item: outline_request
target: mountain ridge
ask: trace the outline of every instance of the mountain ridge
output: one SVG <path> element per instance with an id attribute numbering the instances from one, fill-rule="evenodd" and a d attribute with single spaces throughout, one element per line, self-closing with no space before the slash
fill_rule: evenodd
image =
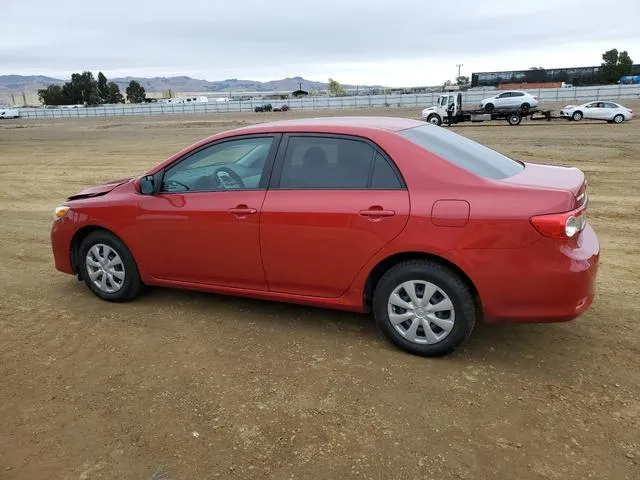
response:
<path id="1" fill-rule="evenodd" d="M 298 89 L 301 85 L 303 90 L 326 90 L 329 83 L 308 80 L 298 76 L 285 78 L 263 82 L 255 80 L 247 80 L 234 78 L 212 81 L 193 78 L 188 76 L 150 77 L 140 77 L 126 76 L 128 77 L 108 78 L 109 81 L 114 81 L 123 92 L 131 80 L 136 80 L 144 87 L 147 92 L 160 92 L 170 89 L 177 92 L 242 92 L 293 91 Z M 41 75 L 0 75 L 0 90 L 10 93 L 35 92 L 52 84 L 62 85 L 70 79 L 65 80 Z M 353 85 L 341 84 L 345 88 L 357 88 Z M 371 88 L 380 86 L 362 85 L 361 88 Z"/>

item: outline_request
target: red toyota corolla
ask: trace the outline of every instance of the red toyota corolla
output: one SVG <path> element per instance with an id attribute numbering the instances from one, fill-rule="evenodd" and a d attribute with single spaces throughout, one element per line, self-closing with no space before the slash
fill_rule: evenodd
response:
<path id="1" fill-rule="evenodd" d="M 409 119 L 366 117 L 346 117 L 283 121 L 257 125 L 217 134 L 183 150 L 140 177 L 115 181 L 83 190 L 56 209 L 51 237 L 56 269 L 80 277 L 100 299 L 125 302 L 140 294 L 143 285 L 169 286 L 373 313 L 379 327 L 398 346 L 417 355 L 434 356 L 451 352 L 469 336 L 476 321 L 550 322 L 571 320 L 587 310 L 592 302 L 600 249 L 596 234 L 586 222 L 586 179 L 579 169 L 519 162 L 441 127 Z"/>

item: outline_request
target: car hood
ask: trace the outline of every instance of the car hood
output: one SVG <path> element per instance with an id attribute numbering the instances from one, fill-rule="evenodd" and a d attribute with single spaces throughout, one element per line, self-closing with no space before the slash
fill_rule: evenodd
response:
<path id="1" fill-rule="evenodd" d="M 69 197 L 68 200 L 75 200 L 100 196 L 105 194 L 111 191 L 118 186 L 131 181 L 133 177 L 127 177 L 129 178 L 124 178 L 110 181 L 100 184 L 86 188 L 75 194 Z"/>

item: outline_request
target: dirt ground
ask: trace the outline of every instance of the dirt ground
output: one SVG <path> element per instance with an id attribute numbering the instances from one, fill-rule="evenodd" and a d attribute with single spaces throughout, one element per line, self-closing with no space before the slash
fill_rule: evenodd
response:
<path id="1" fill-rule="evenodd" d="M 92 183 L 139 173 L 191 142 L 224 129 L 273 118 L 328 114 L 395 115 L 418 117 L 418 109 L 121 118 L 0 122 L 0 479 L 141 479 L 288 478 L 455 479 L 639 479 L 640 467 L 640 119 L 618 126 L 602 123 L 536 122 L 512 128 L 502 123 L 455 127 L 456 131 L 520 159 L 581 166 L 588 176 L 591 201 L 589 216 L 601 240 L 602 257 L 596 302 L 588 313 L 571 323 L 548 325 L 479 325 L 465 347 L 444 359 L 423 359 L 398 351 L 384 339 L 368 316 L 158 288 L 129 304 L 111 304 L 96 299 L 82 283 L 54 270 L 49 240 L 52 210 L 69 195 Z"/>

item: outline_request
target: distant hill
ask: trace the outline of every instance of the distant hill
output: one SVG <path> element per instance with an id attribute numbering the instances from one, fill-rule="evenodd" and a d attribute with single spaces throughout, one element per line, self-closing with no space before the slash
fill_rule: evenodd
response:
<path id="1" fill-rule="evenodd" d="M 4 91 L 10 93 L 32 92 L 42 88 L 46 88 L 49 84 L 64 84 L 63 80 L 45 76 L 32 76 L 10 75 L 0 75 L 0 91 Z"/>
<path id="2" fill-rule="evenodd" d="M 160 92 L 169 89 L 179 92 L 220 92 L 233 91 L 237 92 L 246 91 L 292 91 L 298 89 L 301 82 L 303 90 L 326 90 L 327 83 L 307 80 L 301 77 L 295 77 L 263 82 L 252 80 L 230 79 L 218 81 L 211 81 L 196 79 L 186 76 L 175 76 L 173 77 L 154 77 L 150 78 L 130 77 L 107 79 L 117 83 L 123 92 L 131 80 L 136 80 L 149 92 Z M 65 80 L 42 76 L 0 75 L 0 91 L 7 93 L 35 92 L 39 89 L 45 88 L 51 84 L 63 84 Z M 344 88 L 356 88 L 351 85 L 343 85 Z M 359 86 L 365 88 L 370 88 L 370 86 Z"/>

